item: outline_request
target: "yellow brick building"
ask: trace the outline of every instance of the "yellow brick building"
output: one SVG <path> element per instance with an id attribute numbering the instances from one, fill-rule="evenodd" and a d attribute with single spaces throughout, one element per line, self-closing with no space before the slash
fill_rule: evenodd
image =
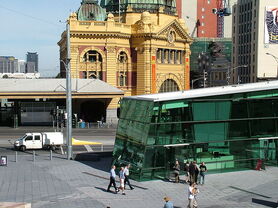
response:
<path id="1" fill-rule="evenodd" d="M 175 0 L 169 0 L 165 1 L 157 0 L 142 0 L 138 1 L 132 0 L 128 0 L 119 5 L 119 0 L 105 0 L 101 1 L 101 7 L 95 0 L 83 0 L 79 9 L 76 13 L 72 13 L 68 20 L 70 30 L 71 74 L 72 78 L 76 78 L 92 79 L 96 78 L 104 81 L 124 91 L 126 96 L 144 94 L 183 90 L 188 90 L 190 87 L 189 73 L 190 69 L 189 63 L 190 47 L 192 40 L 188 34 L 184 20 L 178 18 L 176 11 Z M 66 40 L 66 32 L 64 32 L 58 44 L 60 47 L 60 60 L 66 60 L 67 51 Z M 106 104 L 106 117 L 112 118 L 118 103 L 118 99 L 113 99 L 110 103 Z M 65 77 L 65 69 L 62 63 L 60 68 L 62 77 Z"/>

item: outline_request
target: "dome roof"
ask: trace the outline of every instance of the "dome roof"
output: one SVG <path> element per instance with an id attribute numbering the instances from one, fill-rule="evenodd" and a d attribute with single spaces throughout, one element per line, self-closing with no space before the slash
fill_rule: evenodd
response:
<path id="1" fill-rule="evenodd" d="M 105 9 L 104 9 L 98 5 L 98 0 L 82 0 L 81 5 L 77 12 L 77 19 L 83 21 L 88 21 L 92 20 L 97 21 L 104 21 L 106 18 L 106 13 Z"/>
<path id="2" fill-rule="evenodd" d="M 106 11 L 115 14 L 119 13 L 119 1 L 121 2 L 120 7 L 122 13 L 126 12 L 128 7 L 131 8 L 133 12 L 136 12 L 141 13 L 145 11 L 149 11 L 151 13 L 157 13 L 160 7 L 164 7 L 164 13 L 171 15 L 175 15 L 176 13 L 176 0 L 101 0 L 101 1 L 100 5 L 105 8 L 106 8 Z"/>

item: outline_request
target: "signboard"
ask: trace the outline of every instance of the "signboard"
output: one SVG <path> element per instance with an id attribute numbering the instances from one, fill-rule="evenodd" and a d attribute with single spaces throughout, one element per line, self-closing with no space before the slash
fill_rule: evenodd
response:
<path id="1" fill-rule="evenodd" d="M 0 159 L 0 166 L 7 166 L 7 156 L 1 156 Z"/>
<path id="2" fill-rule="evenodd" d="M 266 8 L 265 15 L 265 44 L 278 44 L 278 7 L 271 6 L 267 6 Z"/>

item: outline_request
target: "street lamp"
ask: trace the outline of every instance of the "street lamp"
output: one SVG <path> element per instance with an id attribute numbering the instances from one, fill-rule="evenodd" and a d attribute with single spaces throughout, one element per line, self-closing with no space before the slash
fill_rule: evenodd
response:
<path id="1" fill-rule="evenodd" d="M 194 82 L 205 78 L 201 77 L 198 77 L 200 78 L 194 79 L 191 81 L 191 87 L 193 90 L 194 87 L 193 86 Z"/>
<path id="2" fill-rule="evenodd" d="M 266 55 L 269 55 L 273 57 L 277 63 L 277 78 L 278 76 L 278 57 L 270 53 L 266 53 Z"/>
<path id="3" fill-rule="evenodd" d="M 61 63 L 63 63 L 66 71 L 66 101 L 67 121 L 67 159 L 70 160 L 72 159 L 72 101 L 71 90 L 72 92 L 71 85 L 71 74 L 70 59 L 71 61 L 70 54 L 70 34 L 69 21 L 68 21 L 66 26 L 67 38 L 67 54 L 66 63 L 64 60 L 60 60 Z"/>
<path id="4" fill-rule="evenodd" d="M 229 67 L 226 73 L 227 81 L 227 85 L 231 84 L 230 83 L 230 76 L 233 71 L 234 70 L 241 67 L 245 67 L 244 68 L 248 67 L 248 65 L 242 65 L 238 66 L 235 66 L 237 67 L 231 68 Z M 238 85 L 239 83 L 239 74 L 238 76 Z"/>

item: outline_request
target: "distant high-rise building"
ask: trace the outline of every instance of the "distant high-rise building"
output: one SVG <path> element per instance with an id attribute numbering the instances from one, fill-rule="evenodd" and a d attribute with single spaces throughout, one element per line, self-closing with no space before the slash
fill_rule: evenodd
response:
<path id="1" fill-rule="evenodd" d="M 23 60 L 18 60 L 18 72 L 21 73 L 25 73 L 26 69 L 26 62 Z"/>
<path id="2" fill-rule="evenodd" d="M 278 11 L 278 0 L 272 0 L 262 1 L 254 0 L 238 0 L 238 2 L 233 8 L 233 45 L 232 68 L 232 75 L 231 83 L 249 83 L 256 82 L 263 80 L 277 79 L 278 77 L 278 23 L 277 17 Z"/>
<path id="3" fill-rule="evenodd" d="M 27 55 L 26 62 L 27 62 L 26 73 L 34 73 L 38 72 L 38 56 L 37 52 L 27 52 L 27 53 L 26 57 Z M 33 67 L 34 65 L 35 67 L 35 68 Z"/>
<path id="4" fill-rule="evenodd" d="M 0 56 L 0 73 L 14 73 L 18 71 L 18 59 L 14 58 L 16 57 L 10 56 Z"/>
<path id="5" fill-rule="evenodd" d="M 26 65 L 26 69 L 25 73 L 36 73 L 36 67 L 35 62 L 27 62 Z"/>
<path id="6" fill-rule="evenodd" d="M 217 30 L 220 23 L 218 23 L 217 19 L 217 15 L 212 11 L 216 11 L 219 6 L 219 4 L 221 1 L 223 6 L 226 1 L 226 5 L 229 1 L 230 6 L 237 2 L 237 0 L 225 0 L 227 1 L 221 0 L 177 0 L 177 10 L 181 15 L 180 17 L 184 19 L 192 37 L 198 37 L 217 38 L 218 36 Z M 222 27 L 224 28 L 223 35 L 226 38 L 232 38 L 232 15 L 228 16 L 223 16 L 224 19 Z"/>

